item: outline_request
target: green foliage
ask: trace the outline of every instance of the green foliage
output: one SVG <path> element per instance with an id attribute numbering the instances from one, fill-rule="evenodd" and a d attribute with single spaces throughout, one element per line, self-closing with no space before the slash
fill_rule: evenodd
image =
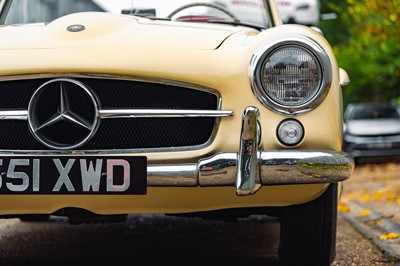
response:
<path id="1" fill-rule="evenodd" d="M 352 102 L 379 101 L 386 101 L 395 100 L 400 101 L 400 0 L 387 0 L 383 1 L 369 0 L 342 0 L 341 2 L 330 0 L 321 1 L 322 12 L 336 12 L 339 17 L 333 21 L 325 21 L 321 22 L 320 26 L 323 30 L 328 40 L 332 45 L 338 61 L 339 65 L 347 71 L 351 80 L 351 84 L 344 88 L 344 98 L 345 104 Z"/>

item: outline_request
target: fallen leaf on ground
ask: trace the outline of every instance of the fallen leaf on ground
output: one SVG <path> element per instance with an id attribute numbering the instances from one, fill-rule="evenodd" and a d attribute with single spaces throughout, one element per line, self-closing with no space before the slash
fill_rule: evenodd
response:
<path id="1" fill-rule="evenodd" d="M 340 203 L 338 206 L 338 211 L 344 213 L 349 213 L 351 211 L 350 207 L 345 204 Z"/>
<path id="2" fill-rule="evenodd" d="M 381 234 L 380 239 L 383 240 L 395 239 L 399 238 L 399 235 L 396 233 L 388 233 L 390 234 L 382 235 Z"/>
<path id="3" fill-rule="evenodd" d="M 362 216 L 366 216 L 370 214 L 372 212 L 370 210 L 364 209 L 362 210 L 360 210 L 359 214 Z"/>

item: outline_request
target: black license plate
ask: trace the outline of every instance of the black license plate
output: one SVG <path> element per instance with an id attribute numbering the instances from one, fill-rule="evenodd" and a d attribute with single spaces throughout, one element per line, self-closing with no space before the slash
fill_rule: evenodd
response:
<path id="1" fill-rule="evenodd" d="M 147 158 L 144 156 L 123 156 L 119 157 L 105 156 L 82 156 L 66 157 L 58 156 L 50 157 L 40 156 L 24 158 L 25 157 L 0 157 L 0 194 L 111 194 L 147 194 Z"/>

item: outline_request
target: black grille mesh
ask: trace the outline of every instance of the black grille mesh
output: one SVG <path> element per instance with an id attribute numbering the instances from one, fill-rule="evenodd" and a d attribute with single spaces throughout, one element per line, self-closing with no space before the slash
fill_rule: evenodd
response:
<path id="1" fill-rule="evenodd" d="M 211 138 L 216 118 L 137 118 L 135 119 L 105 119 L 101 120 L 99 129 L 91 140 L 78 150 L 128 149 L 184 147 L 205 144 Z M 91 89 L 98 98 L 101 104 L 101 108 L 119 109 L 123 108 L 148 109 L 178 109 L 217 110 L 218 98 L 213 94 L 207 92 L 163 84 L 120 80 L 112 80 L 89 78 L 75 78 Z M 27 110 L 31 96 L 38 87 L 50 79 L 30 79 L 32 80 L 0 81 L 0 109 L 22 109 Z M 0 149 L 40 150 L 49 149 L 36 140 L 30 132 L 27 121 L 4 120 L 0 122 L 3 130 L 0 130 Z"/>

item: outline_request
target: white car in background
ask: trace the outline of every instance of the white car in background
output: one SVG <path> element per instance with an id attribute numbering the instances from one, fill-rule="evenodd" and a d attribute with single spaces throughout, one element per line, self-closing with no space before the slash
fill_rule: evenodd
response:
<path id="1" fill-rule="evenodd" d="M 296 24 L 301 24 L 309 26 L 315 26 L 319 24 L 320 18 L 320 4 L 318 0 L 276 0 L 276 2 L 280 15 L 282 19 L 283 23 Z"/>

